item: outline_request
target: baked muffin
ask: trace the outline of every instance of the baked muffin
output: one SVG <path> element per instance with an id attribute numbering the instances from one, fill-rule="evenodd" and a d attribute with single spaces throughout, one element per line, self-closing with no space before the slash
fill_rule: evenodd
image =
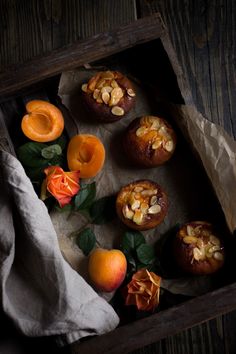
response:
<path id="1" fill-rule="evenodd" d="M 119 120 L 127 114 L 135 104 L 135 98 L 136 94 L 129 79 L 121 73 L 117 71 L 102 71 L 104 72 L 99 72 L 94 76 L 86 83 L 82 85 L 83 97 L 85 103 L 88 108 L 98 120 L 100 120 L 103 122 L 115 122 Z"/>
<path id="2" fill-rule="evenodd" d="M 138 230 L 147 230 L 155 227 L 161 223 L 164 219 L 167 213 L 168 206 L 167 195 L 160 186 L 156 183 L 152 181 L 148 180 L 139 180 L 122 187 L 117 196 L 116 203 L 116 208 L 118 216 L 124 224 L 133 229 Z"/>
<path id="3" fill-rule="evenodd" d="M 214 232 L 212 224 L 202 221 L 193 221 L 182 226 L 178 232 L 174 242 L 174 254 L 176 261 L 180 268 L 186 272 L 199 275 L 211 274 L 215 272 L 223 266 L 225 257 L 224 248 L 221 240 Z"/>
<path id="4" fill-rule="evenodd" d="M 125 151 L 132 162 L 141 167 L 154 167 L 162 164 L 169 160 L 173 154 L 176 146 L 176 135 L 173 129 L 165 119 L 154 116 L 143 116 L 135 119 L 131 122 L 126 131 L 124 138 L 124 147 Z"/>

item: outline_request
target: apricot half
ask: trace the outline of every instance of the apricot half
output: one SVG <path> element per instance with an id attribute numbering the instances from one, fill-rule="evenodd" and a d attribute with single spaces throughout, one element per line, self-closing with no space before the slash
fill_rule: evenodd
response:
<path id="1" fill-rule="evenodd" d="M 75 171 L 80 170 L 80 178 L 90 178 L 95 176 L 102 169 L 105 159 L 105 150 L 104 146 L 100 140 L 100 139 L 93 135 L 87 134 L 81 134 L 73 137 L 70 141 L 68 145 L 67 154 L 67 158 L 68 166 L 71 171 Z"/>
<path id="2" fill-rule="evenodd" d="M 64 119 L 61 112 L 57 107 L 50 103 L 46 101 L 38 100 L 33 100 L 26 103 L 26 108 L 27 114 L 23 117 L 21 125 L 22 130 L 25 135 L 30 139 L 37 142 L 47 142 L 52 141 L 56 139 L 61 135 L 64 128 Z"/>

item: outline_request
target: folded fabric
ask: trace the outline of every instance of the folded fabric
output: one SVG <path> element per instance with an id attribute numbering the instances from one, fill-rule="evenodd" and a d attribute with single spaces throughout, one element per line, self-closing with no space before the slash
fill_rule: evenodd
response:
<path id="1" fill-rule="evenodd" d="M 119 319 L 113 308 L 90 287 L 79 274 L 72 269 L 62 256 L 59 248 L 56 234 L 44 203 L 37 197 L 32 185 L 19 161 L 7 151 L 0 151 L 0 273 L 1 299 L 3 310 L 10 317 L 21 332 L 28 336 L 37 336 L 60 335 L 61 340 L 70 343 L 85 336 L 98 335 L 112 330 L 118 325 Z"/>

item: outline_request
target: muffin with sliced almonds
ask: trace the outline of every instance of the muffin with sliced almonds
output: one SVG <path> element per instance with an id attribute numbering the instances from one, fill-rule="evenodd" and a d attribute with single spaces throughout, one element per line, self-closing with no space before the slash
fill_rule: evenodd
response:
<path id="1" fill-rule="evenodd" d="M 131 109 L 135 103 L 135 97 L 136 95 L 133 87 L 130 81 L 126 76 L 121 73 L 117 71 L 101 71 L 94 76 L 90 78 L 90 80 L 82 85 L 83 98 L 86 105 L 89 110 L 93 113 L 94 117 L 103 122 L 115 122 L 119 120 L 125 116 Z"/>
<path id="2" fill-rule="evenodd" d="M 164 219 L 167 213 L 168 207 L 168 202 L 166 193 L 163 190 L 158 184 L 150 180 L 139 180 L 122 187 L 117 196 L 116 202 L 116 206 L 117 214 L 120 219 L 124 224 L 133 229 L 138 230 L 147 230 L 155 227 L 161 223 Z"/>
<path id="3" fill-rule="evenodd" d="M 126 131 L 124 138 L 124 148 L 128 156 L 133 163 L 141 167 L 155 167 L 164 163 L 170 159 L 174 152 L 176 145 L 176 135 L 172 127 L 165 119 L 155 116 L 143 116 L 135 119 L 131 122 Z"/>
<path id="4" fill-rule="evenodd" d="M 213 225 L 207 222 L 201 221 L 194 221 L 185 224 L 180 228 L 174 241 L 174 254 L 176 261 L 180 268 L 186 272 L 198 275 L 202 275 L 214 273 L 223 266 L 225 258 L 225 254 L 222 240 L 218 237 L 213 228 Z"/>

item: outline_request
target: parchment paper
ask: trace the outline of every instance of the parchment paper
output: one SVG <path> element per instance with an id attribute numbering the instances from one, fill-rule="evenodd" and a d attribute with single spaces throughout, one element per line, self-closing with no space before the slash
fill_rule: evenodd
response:
<path id="1" fill-rule="evenodd" d="M 193 107 L 169 105 L 177 123 L 187 134 L 195 148 L 198 152 L 220 202 L 220 208 L 204 173 L 200 168 L 183 136 L 179 133 L 176 152 L 171 160 L 162 166 L 151 169 L 138 169 L 132 167 L 123 152 L 121 141 L 122 134 L 130 122 L 136 117 L 149 114 L 156 114 L 155 99 L 150 97 L 139 84 L 135 84 L 137 95 L 137 102 L 135 107 L 126 117 L 115 123 L 103 124 L 96 122 L 85 109 L 81 101 L 81 85 L 97 72 L 94 70 L 80 69 L 76 71 L 66 72 L 62 74 L 59 87 L 59 96 L 72 115 L 80 133 L 90 133 L 99 137 L 105 145 L 106 153 L 106 160 L 103 170 L 95 177 L 98 197 L 117 193 L 122 186 L 138 179 L 150 179 L 155 181 L 163 187 L 169 197 L 169 209 L 168 214 L 163 223 L 155 229 L 144 232 L 148 243 L 154 243 L 174 226 L 178 223 L 182 223 L 192 220 L 209 220 L 216 223 L 224 217 L 221 208 L 222 206 L 229 229 L 233 232 L 236 227 L 236 168 L 235 159 L 236 143 L 219 127 L 209 122 Z M 51 215 L 59 240 L 62 252 L 73 268 L 80 272 L 87 280 L 86 267 L 87 259 L 75 244 L 68 236 L 71 232 L 79 229 L 86 223 L 85 219 L 77 214 L 69 217 L 65 213 L 57 214 Z M 123 233 L 126 229 L 118 219 L 111 223 L 100 226 L 92 226 L 98 241 L 99 246 L 106 248 L 118 247 Z M 68 133 L 72 135 L 78 133 L 76 129 Z"/>

